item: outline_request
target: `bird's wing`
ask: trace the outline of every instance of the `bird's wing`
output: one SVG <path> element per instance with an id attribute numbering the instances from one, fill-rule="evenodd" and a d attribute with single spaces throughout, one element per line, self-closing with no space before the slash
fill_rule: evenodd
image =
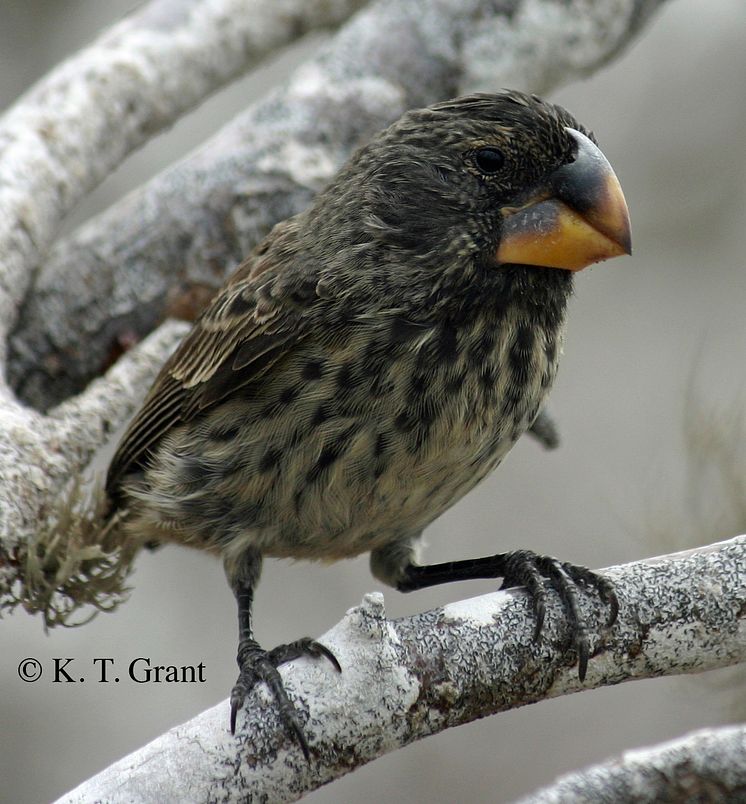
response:
<path id="1" fill-rule="evenodd" d="M 231 280 L 209 305 L 158 375 L 140 410 L 130 424 L 110 464 L 106 486 L 110 496 L 116 498 L 118 485 L 126 474 L 142 466 L 157 443 L 170 429 L 220 401 L 237 389 L 260 378 L 287 350 L 289 345 L 305 338 L 304 310 L 312 295 L 309 283 L 305 283 L 304 294 L 286 292 L 288 283 L 281 273 L 262 263 L 260 272 L 255 259 L 250 258 L 236 272 Z"/>

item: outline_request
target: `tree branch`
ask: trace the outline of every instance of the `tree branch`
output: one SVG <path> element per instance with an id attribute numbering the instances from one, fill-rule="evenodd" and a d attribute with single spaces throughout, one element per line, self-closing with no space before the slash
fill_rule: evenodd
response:
<path id="1" fill-rule="evenodd" d="M 183 322 L 169 322 L 124 356 L 102 377 L 92 383 L 82 394 L 65 402 L 45 417 L 0 394 L 0 613 L 21 603 L 32 611 L 43 611 L 48 625 L 60 618 L 48 615 L 57 589 L 65 586 L 69 578 L 77 578 L 82 558 L 86 561 L 81 581 L 92 580 L 99 573 L 98 561 L 108 566 L 112 560 L 94 549 L 101 536 L 92 529 L 85 544 L 71 544 L 69 538 L 69 516 L 90 517 L 86 495 L 82 494 L 79 474 L 134 407 L 166 358 L 185 334 L 187 327 Z M 103 599 L 99 597 L 105 590 L 78 584 L 74 595 L 67 588 L 61 606 L 52 605 L 51 609 L 68 613 L 80 606 L 96 601 L 110 607 L 121 598 L 123 580 L 129 569 L 130 555 L 124 563 L 114 558 L 118 583 L 111 586 Z M 36 544 L 44 544 L 44 550 L 37 552 Z"/>
<path id="2" fill-rule="evenodd" d="M 704 729 L 658 746 L 628 751 L 616 758 L 561 777 L 555 783 L 520 800 L 517 804 L 561 804 L 569 801 L 585 804 L 602 801 L 746 801 L 746 725 Z"/>
<path id="3" fill-rule="evenodd" d="M 524 590 L 495 593 L 398 620 L 386 620 L 381 594 L 371 594 L 320 640 L 336 654 L 344 670 L 338 675 L 323 661 L 302 658 L 281 667 L 284 683 L 302 716 L 312 753 L 310 764 L 280 726 L 276 708 L 263 686 L 251 694 L 239 721 L 239 734 L 234 738 L 228 732 L 228 702 L 221 703 L 113 765 L 59 800 L 69 802 L 116 799 L 136 802 L 195 799 L 215 801 L 254 800 L 290 801 L 384 754 L 441 730 L 537 701 L 629 680 L 702 671 L 746 661 L 746 535 L 725 542 L 610 569 L 621 603 L 619 622 L 595 641 L 585 683 L 579 681 L 562 610 L 556 595 L 551 596 L 545 631 L 537 644 L 532 641 L 534 619 Z M 595 629 L 601 627 L 597 610 L 585 595 L 581 606 Z"/>
<path id="4" fill-rule="evenodd" d="M 152 0 L 60 65 L 28 92 L 3 117 L 0 128 L 0 252 L 5 257 L 0 277 L 0 341 L 3 345 L 30 282 L 31 272 L 47 249 L 62 219 L 86 193 L 114 170 L 125 157 L 214 91 L 273 51 L 310 30 L 339 24 L 362 4 L 363 0 L 175 0 Z"/>

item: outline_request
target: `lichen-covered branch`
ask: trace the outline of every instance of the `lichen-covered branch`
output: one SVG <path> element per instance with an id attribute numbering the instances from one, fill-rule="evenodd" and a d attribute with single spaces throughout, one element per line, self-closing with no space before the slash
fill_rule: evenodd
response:
<path id="1" fill-rule="evenodd" d="M 0 344 L 4 342 L 29 285 L 32 272 L 48 248 L 62 219 L 86 193 L 114 170 L 126 156 L 211 93 L 273 51 L 314 28 L 336 26 L 363 4 L 362 0 L 151 0 L 62 64 L 30 90 L 0 119 L 0 253 L 4 256 L 0 277 Z"/>
<path id="2" fill-rule="evenodd" d="M 81 494 L 85 485 L 79 474 L 136 404 L 166 358 L 188 329 L 183 322 L 169 322 L 146 339 L 139 347 L 124 355 L 104 376 L 91 383 L 83 393 L 61 405 L 46 417 L 11 400 L 0 402 L 0 612 L 35 600 L 30 609 L 47 611 L 50 599 L 60 582 L 72 579 L 72 588 L 79 590 L 80 596 L 67 588 L 64 610 L 69 611 L 97 600 L 98 607 L 111 607 L 121 596 L 123 580 L 129 570 L 129 564 L 120 560 L 121 556 L 101 556 L 97 533 L 86 533 L 87 544 L 71 544 L 66 525 L 71 517 L 87 517 L 86 496 Z M 93 583 L 85 583 L 108 572 L 115 565 L 118 583 L 96 589 Z M 46 537 L 44 555 L 37 555 L 35 545 L 42 534 Z M 80 504 L 72 505 L 74 497 Z"/>
<path id="3" fill-rule="evenodd" d="M 406 110 L 465 92 L 510 86 L 541 93 L 597 69 L 628 43 L 663 0 L 416 0 L 377 0 L 348 23 L 316 59 L 300 68 L 286 85 L 255 105 L 188 159 L 176 165 L 54 247 L 23 310 L 11 343 L 10 378 L 23 399 L 43 410 L 77 391 L 99 371 L 116 339 L 124 329 L 144 334 L 169 314 L 191 307 L 192 299 L 217 286 L 274 223 L 301 210 L 355 148 Z"/>
<path id="4" fill-rule="evenodd" d="M 746 724 L 700 730 L 661 745 L 627 751 L 618 757 L 559 778 L 555 783 L 520 800 L 517 804 L 562 804 L 570 801 L 579 804 L 595 804 L 600 801 L 631 802 L 680 801 L 737 802 L 746 800 Z"/>
<path id="5" fill-rule="evenodd" d="M 270 695 L 262 685 L 250 695 L 235 738 L 228 731 L 228 702 L 224 702 L 166 734 L 97 775 L 60 800 L 68 803 L 95 800 L 146 802 L 158 800 L 289 801 L 339 777 L 385 753 L 452 726 L 545 699 L 629 680 L 702 671 L 746 661 L 746 535 L 726 542 L 607 570 L 617 587 L 621 605 L 619 622 L 606 633 L 590 598 L 581 602 L 596 635 L 586 681 L 580 683 L 561 605 L 552 595 L 544 633 L 538 643 L 532 640 L 534 623 L 528 597 L 522 589 L 502 592 L 456 603 L 401 620 L 386 620 L 381 595 L 371 594 L 320 640 L 335 653 L 343 669 L 339 675 L 325 662 L 302 658 L 281 667 L 284 683 L 302 716 L 312 755 L 310 763 L 283 729 Z M 723 763 L 738 753 L 722 754 Z"/>

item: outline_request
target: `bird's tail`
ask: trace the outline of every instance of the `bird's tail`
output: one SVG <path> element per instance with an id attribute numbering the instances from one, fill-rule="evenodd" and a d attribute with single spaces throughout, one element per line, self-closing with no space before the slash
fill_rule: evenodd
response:
<path id="1" fill-rule="evenodd" d="M 115 609 L 128 595 L 127 580 L 140 545 L 129 539 L 122 524 L 127 512 L 113 510 L 103 487 L 99 484 L 92 486 L 76 479 L 68 492 L 49 514 L 47 522 L 27 551 L 23 565 L 19 567 L 19 582 L 14 592 L 15 604 L 20 604 L 29 612 L 42 614 L 45 627 L 79 625 L 90 620 L 97 612 Z"/>

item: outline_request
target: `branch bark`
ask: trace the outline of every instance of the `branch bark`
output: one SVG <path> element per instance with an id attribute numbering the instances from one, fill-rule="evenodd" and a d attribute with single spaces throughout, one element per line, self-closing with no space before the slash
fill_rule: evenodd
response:
<path id="1" fill-rule="evenodd" d="M 619 622 L 595 641 L 585 683 L 579 682 L 562 610 L 554 594 L 548 607 L 545 631 L 537 644 L 532 641 L 533 616 L 524 590 L 511 590 L 460 602 L 400 620 L 386 620 L 381 594 L 371 594 L 320 640 L 336 654 L 344 670 L 339 676 L 323 661 L 299 659 L 281 667 L 284 683 L 301 714 L 312 752 L 310 764 L 279 725 L 276 708 L 263 687 L 252 693 L 239 720 L 239 732 L 234 739 L 227 730 L 229 704 L 225 701 L 118 762 L 60 799 L 65 802 L 104 800 L 147 802 L 156 800 L 291 801 L 381 755 L 449 727 L 545 699 L 635 679 L 697 672 L 746 661 L 746 535 L 701 548 L 606 570 L 615 583 L 621 603 Z M 718 755 L 712 743 L 710 772 L 722 762 L 735 780 L 744 777 L 727 759 L 744 755 L 743 733 L 730 753 Z M 585 596 L 581 607 L 595 627 L 602 628 L 592 604 Z M 628 784 L 612 764 L 609 785 Z M 651 767 L 657 767 L 658 754 L 650 754 Z M 549 796 L 535 801 L 570 800 Z"/>
<path id="2" fill-rule="evenodd" d="M 338 25 L 362 4 L 361 0 L 240 0 L 152 0 L 79 53 L 64 62 L 28 92 L 4 115 L 0 128 L 0 249 L 5 261 L 0 276 L 0 340 L 3 344 L 28 287 L 32 272 L 50 244 L 62 219 L 75 203 L 118 166 L 125 157 L 214 91 L 273 51 L 313 29 Z"/>
<path id="3" fill-rule="evenodd" d="M 594 804 L 600 801 L 630 802 L 649 801 L 746 801 L 746 725 L 713 729 L 703 729 L 658 746 L 628 751 L 618 757 L 562 777 L 552 784 L 520 800 L 515 804 L 559 804 L 570 801 L 580 804 Z"/>

